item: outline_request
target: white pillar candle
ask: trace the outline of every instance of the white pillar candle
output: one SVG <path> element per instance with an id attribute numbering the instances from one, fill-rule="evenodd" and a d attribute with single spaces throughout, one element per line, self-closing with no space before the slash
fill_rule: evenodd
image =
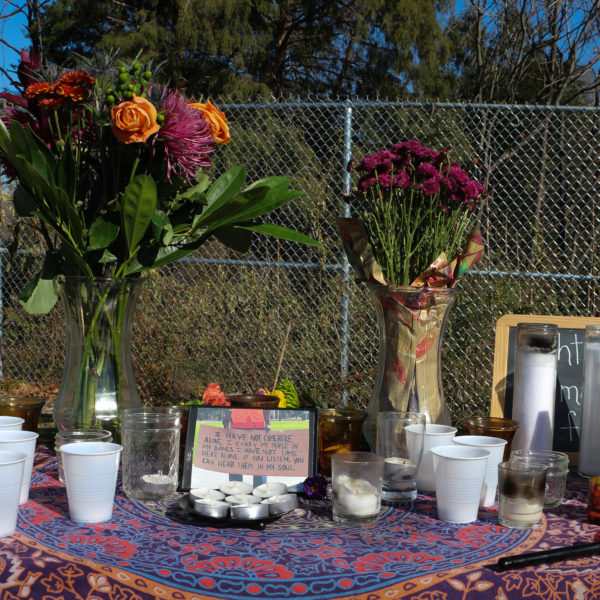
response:
<path id="1" fill-rule="evenodd" d="M 557 326 L 548 324 L 536 324 L 522 323 L 518 325 L 515 359 L 512 418 L 520 423 L 512 444 L 512 449 L 528 449 L 551 450 L 553 442 L 554 412 L 557 372 Z"/>
<path id="2" fill-rule="evenodd" d="M 578 471 L 588 477 L 600 475 L 600 326 L 587 326 L 586 331 L 584 361 L 583 394 L 583 402 L 578 467 Z"/>

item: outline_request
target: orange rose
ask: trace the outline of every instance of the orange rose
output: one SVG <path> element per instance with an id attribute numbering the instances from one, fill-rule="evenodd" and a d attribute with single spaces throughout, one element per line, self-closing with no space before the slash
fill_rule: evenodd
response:
<path id="1" fill-rule="evenodd" d="M 229 143 L 231 140 L 227 123 L 227 119 L 224 113 L 216 106 L 209 101 L 205 103 L 190 103 L 191 106 L 200 110 L 210 125 L 212 135 L 217 143 Z"/>
<path id="2" fill-rule="evenodd" d="M 118 140 L 126 144 L 138 142 L 144 142 L 153 134 L 160 130 L 160 126 L 156 123 L 157 116 L 157 112 L 152 103 L 145 99 L 134 95 L 132 101 L 125 101 L 111 108 L 112 131 Z"/>

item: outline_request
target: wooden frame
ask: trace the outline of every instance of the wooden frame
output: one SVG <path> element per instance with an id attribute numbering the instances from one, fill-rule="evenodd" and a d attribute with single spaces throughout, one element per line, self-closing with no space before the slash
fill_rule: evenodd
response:
<path id="1" fill-rule="evenodd" d="M 515 327 L 520 323 L 549 323 L 554 324 L 563 329 L 580 329 L 584 330 L 587 325 L 600 325 L 600 317 L 585 317 L 515 314 L 503 315 L 497 322 L 496 329 L 493 374 L 492 397 L 490 411 L 490 416 L 504 417 L 505 394 L 506 390 L 505 385 L 508 366 L 509 337 L 511 327 Z"/>

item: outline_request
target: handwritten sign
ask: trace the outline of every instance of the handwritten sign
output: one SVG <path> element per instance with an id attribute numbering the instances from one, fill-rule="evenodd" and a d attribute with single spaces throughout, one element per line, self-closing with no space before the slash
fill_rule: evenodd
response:
<path id="1" fill-rule="evenodd" d="M 304 451 L 309 442 L 309 429 L 282 431 L 257 431 L 238 429 L 223 429 L 208 424 L 199 425 L 197 435 L 198 440 L 194 463 L 196 467 L 213 471 L 225 471 L 233 473 L 245 473 L 255 475 L 277 475 L 303 477 L 307 477 L 309 456 Z"/>
<path id="2" fill-rule="evenodd" d="M 492 416 L 511 416 L 514 378 L 514 366 L 516 342 L 516 332 L 518 323 L 554 323 L 558 325 L 558 368 L 555 404 L 553 449 L 574 454 L 578 452 L 583 398 L 583 365 L 585 346 L 585 329 L 587 325 L 600 325 L 600 318 L 538 315 L 506 315 L 498 320 L 496 330 L 496 341 L 491 412 Z"/>
<path id="3" fill-rule="evenodd" d="M 314 409 L 246 409 L 198 406 L 191 409 L 189 419 L 182 488 L 187 489 L 195 487 L 218 487 L 222 481 L 246 481 L 256 486 L 271 480 L 285 482 L 289 489 L 299 489 L 301 482 L 315 473 L 316 449 L 316 413 Z"/>

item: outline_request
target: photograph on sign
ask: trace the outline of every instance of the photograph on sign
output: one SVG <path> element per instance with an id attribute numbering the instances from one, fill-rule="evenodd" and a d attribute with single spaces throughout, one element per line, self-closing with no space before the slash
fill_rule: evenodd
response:
<path id="1" fill-rule="evenodd" d="M 315 474 L 316 444 L 316 413 L 314 409 L 276 409 L 193 406 L 190 410 L 183 474 L 183 489 L 190 489 L 199 487 L 218 488 L 221 483 L 228 481 L 245 481 L 254 487 L 269 482 L 285 483 L 290 491 L 300 491 L 305 479 Z"/>

